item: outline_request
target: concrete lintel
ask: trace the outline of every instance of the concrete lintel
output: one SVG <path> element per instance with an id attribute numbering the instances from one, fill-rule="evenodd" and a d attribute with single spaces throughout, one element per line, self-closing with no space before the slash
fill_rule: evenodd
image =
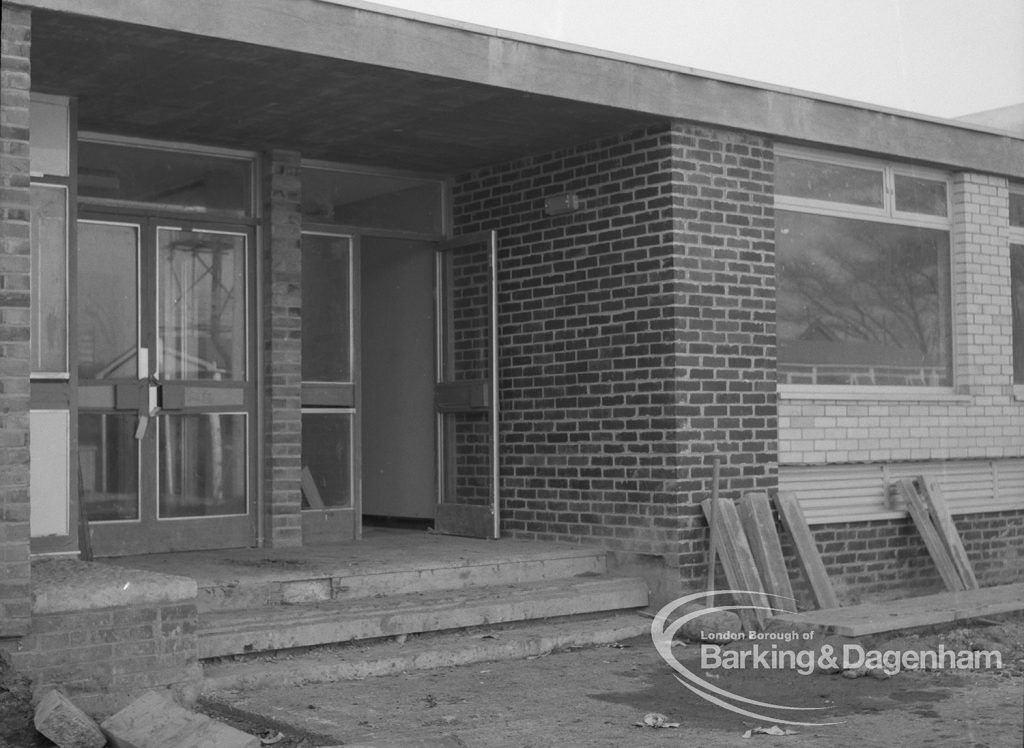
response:
<path id="1" fill-rule="evenodd" d="M 157 0 L 19 0 L 22 6 L 82 15 L 422 73 L 646 113 L 659 116 L 762 133 L 779 139 L 909 159 L 953 168 L 1024 178 L 1024 139 L 981 130 L 956 123 L 756 84 L 702 75 L 688 69 L 610 56 L 459 24 L 405 17 L 364 7 L 351 7 L 321 0 L 179 0 L 173 4 Z"/>

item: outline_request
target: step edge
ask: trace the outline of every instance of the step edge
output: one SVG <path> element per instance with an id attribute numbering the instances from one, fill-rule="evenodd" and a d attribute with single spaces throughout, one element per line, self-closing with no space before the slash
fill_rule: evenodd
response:
<path id="1" fill-rule="evenodd" d="M 627 615 L 619 613 L 606 622 L 602 619 L 589 630 L 516 637 L 507 641 L 484 641 L 468 644 L 443 646 L 436 650 L 427 649 L 376 658 L 370 657 L 328 664 L 308 664 L 258 668 L 258 672 L 226 673 L 204 676 L 203 693 L 269 685 L 285 687 L 311 683 L 325 683 L 397 674 L 404 672 L 544 655 L 563 647 L 610 644 L 647 633 L 650 629 L 649 622 L 641 618 L 635 622 L 626 621 Z M 443 656 L 454 655 L 454 662 Z"/>

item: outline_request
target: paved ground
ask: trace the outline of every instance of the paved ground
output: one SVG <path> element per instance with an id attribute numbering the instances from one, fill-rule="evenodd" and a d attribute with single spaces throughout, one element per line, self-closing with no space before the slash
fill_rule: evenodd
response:
<path id="1" fill-rule="evenodd" d="M 679 684 L 646 637 L 611 646 L 559 653 L 528 660 L 477 665 L 350 682 L 228 692 L 216 696 L 227 712 L 263 720 L 249 727 L 291 727 L 289 745 L 466 746 L 540 747 L 545 746 L 652 746 L 665 745 L 720 746 L 749 745 L 893 747 L 932 746 L 1021 746 L 1024 741 L 1024 683 L 1021 635 L 1024 628 L 1019 619 L 1008 625 L 946 631 L 932 635 L 875 641 L 870 645 L 921 650 L 941 643 L 958 650 L 997 645 L 1009 656 L 1001 671 L 939 672 L 906 671 L 887 679 L 759 670 L 709 671 L 713 683 L 734 693 L 773 703 L 826 707 L 822 721 L 837 721 L 837 725 L 793 728 L 798 734 L 779 736 L 756 734 L 745 740 L 745 730 L 773 723 L 740 716 L 699 698 Z M 651 712 L 663 714 L 679 728 L 635 727 Z M 677 648 L 679 659 L 696 667 L 698 647 Z"/>

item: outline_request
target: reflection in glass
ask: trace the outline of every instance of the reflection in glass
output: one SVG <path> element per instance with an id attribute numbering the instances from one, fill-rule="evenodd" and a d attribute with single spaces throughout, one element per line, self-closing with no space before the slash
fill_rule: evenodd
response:
<path id="1" fill-rule="evenodd" d="M 170 380 L 244 380 L 246 375 L 245 358 L 245 236 L 236 234 L 182 231 L 160 227 L 158 234 L 159 334 L 160 376 Z"/>
<path id="2" fill-rule="evenodd" d="M 351 412 L 316 413 L 302 413 L 302 509 L 340 508 L 352 506 L 352 416 Z"/>
<path id="3" fill-rule="evenodd" d="M 939 216 L 947 216 L 947 194 L 946 181 L 921 178 L 900 174 L 895 174 L 895 207 L 897 211 L 916 213 Z"/>
<path id="4" fill-rule="evenodd" d="M 883 172 L 879 169 L 874 170 L 784 156 L 778 156 L 775 166 L 775 186 L 777 194 L 805 198 L 881 208 L 883 204 Z"/>
<path id="5" fill-rule="evenodd" d="M 79 413 L 78 434 L 79 476 L 83 505 L 89 521 L 133 520 L 139 518 L 138 489 L 138 444 L 134 435 L 137 417 L 133 414 L 129 415 L 94 413 Z"/>
<path id="6" fill-rule="evenodd" d="M 78 320 L 77 324 L 78 374 L 83 379 L 137 378 L 137 272 L 138 226 L 80 222 L 77 241 Z"/>
<path id="7" fill-rule="evenodd" d="M 1010 225 L 1016 227 L 1024 227 L 1024 192 L 1011 192 L 1009 196 L 1009 217 Z"/>
<path id="8" fill-rule="evenodd" d="M 442 313 L 443 379 L 447 381 L 481 380 L 490 378 L 491 355 L 490 340 L 491 332 L 490 247 L 482 243 L 479 247 L 469 246 L 445 252 L 441 256 Z"/>
<path id="9" fill-rule="evenodd" d="M 66 188 L 57 186 L 33 184 L 31 188 L 32 252 L 31 296 L 31 351 L 33 372 L 64 373 L 68 372 L 67 351 L 68 318 L 67 289 L 67 251 Z"/>
<path id="10" fill-rule="evenodd" d="M 1011 302 L 1012 310 L 1014 384 L 1024 384 L 1024 245 L 1011 245 L 1010 249 L 1011 267 Z"/>
<path id="11" fill-rule="evenodd" d="M 316 223 L 374 228 L 440 235 L 443 231 L 443 183 L 437 180 L 391 175 L 370 174 L 309 167 L 302 169 L 302 197 L 301 210 L 305 220 Z"/>
<path id="12" fill-rule="evenodd" d="M 302 380 L 308 382 L 323 382 L 346 383 L 352 381 L 351 362 L 351 239 L 344 237 L 302 234 Z"/>
<path id="13" fill-rule="evenodd" d="M 778 210 L 776 233 L 778 288 L 777 326 L 780 383 L 807 384 L 949 386 L 952 382 L 949 259 L 949 235 L 944 231 L 790 212 Z"/>
<path id="14" fill-rule="evenodd" d="M 78 191 L 81 198 L 184 207 L 199 212 L 218 211 L 240 216 L 252 214 L 250 188 L 252 165 L 250 160 L 120 144 L 80 141 L 78 148 Z"/>
<path id="15" fill-rule="evenodd" d="M 159 444 L 159 517 L 173 518 L 216 515 L 238 515 L 247 513 L 246 486 L 246 416 L 242 414 L 216 414 L 162 415 L 160 419 Z"/>

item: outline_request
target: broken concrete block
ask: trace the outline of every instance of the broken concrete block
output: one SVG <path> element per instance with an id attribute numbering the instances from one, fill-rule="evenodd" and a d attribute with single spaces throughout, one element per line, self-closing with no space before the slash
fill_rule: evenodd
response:
<path id="1" fill-rule="evenodd" d="M 93 720 L 58 690 L 50 690 L 40 700 L 34 713 L 34 724 L 37 731 L 62 748 L 103 748 L 108 741 L 103 733 Z"/>
<path id="2" fill-rule="evenodd" d="M 100 724 L 114 748 L 206 748 L 212 746 L 219 748 L 259 748 L 260 742 L 257 737 L 243 732 L 205 716 L 182 708 L 168 696 L 154 691 L 150 691 Z"/>
<path id="3" fill-rule="evenodd" d="M 691 603 L 681 607 L 678 612 L 678 617 L 702 610 L 708 610 L 708 612 L 697 617 L 683 625 L 679 632 L 682 637 L 695 641 L 708 641 L 724 645 L 743 638 L 741 621 L 738 615 L 731 611 L 709 609 L 698 603 Z"/>

